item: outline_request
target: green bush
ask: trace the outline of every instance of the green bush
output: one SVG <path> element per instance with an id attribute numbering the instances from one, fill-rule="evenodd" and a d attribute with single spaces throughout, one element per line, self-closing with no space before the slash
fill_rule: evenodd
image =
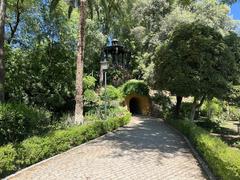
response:
<path id="1" fill-rule="evenodd" d="M 95 87 L 96 82 L 97 80 L 92 76 L 84 76 L 83 80 L 83 84 L 84 90 L 90 89 L 94 89 Z"/>
<path id="2" fill-rule="evenodd" d="M 207 162 L 209 166 L 213 172 L 219 179 L 228 180 L 235 180 L 240 179 L 240 152 L 238 149 L 230 147 L 226 144 L 220 139 L 216 137 L 212 136 L 206 131 L 199 127 L 193 123 L 187 120 L 180 121 L 172 120 L 167 121 L 179 130 L 185 135 L 189 138 L 196 148 Z"/>
<path id="3" fill-rule="evenodd" d="M 125 83 L 122 87 L 123 94 L 126 96 L 131 94 L 134 93 L 145 96 L 149 96 L 149 89 L 147 85 L 144 81 L 140 80 L 138 80 L 132 79 Z"/>
<path id="4" fill-rule="evenodd" d="M 228 115 L 228 120 L 236 121 L 240 121 L 240 114 L 239 107 L 233 106 L 229 106 Z"/>
<path id="5" fill-rule="evenodd" d="M 99 119 L 98 115 L 94 114 L 88 114 L 84 116 L 85 123 L 86 122 L 98 121 Z"/>
<path id="6" fill-rule="evenodd" d="M 97 94 L 94 90 L 90 90 L 88 89 L 84 91 L 84 102 L 85 104 L 92 103 L 96 103 L 99 99 L 99 98 Z"/>
<path id="7" fill-rule="evenodd" d="M 202 117 L 201 120 L 201 121 L 196 122 L 197 125 L 205 129 L 210 132 L 218 132 L 221 128 L 219 122 L 221 121 L 214 121 L 208 118 L 203 119 Z"/>
<path id="8" fill-rule="evenodd" d="M 90 111 L 95 111 L 96 107 L 98 106 L 100 102 L 100 98 L 98 94 L 94 91 L 96 83 L 96 79 L 92 76 L 85 76 L 83 79 L 83 87 L 84 91 L 83 96 L 84 94 L 84 114 L 89 112 Z"/>
<path id="9" fill-rule="evenodd" d="M 99 106 L 96 111 L 90 111 L 84 116 L 85 122 L 90 122 L 95 121 L 108 119 L 113 117 L 124 116 L 124 112 L 126 111 L 125 107 L 122 107 L 118 105 L 117 107 L 109 107 L 106 109 L 106 113 L 103 106 Z"/>
<path id="10" fill-rule="evenodd" d="M 14 147 L 11 145 L 7 145 L 0 148 L 0 178 L 20 168 L 22 168 L 38 162 L 42 160 L 50 157 L 57 154 L 65 151 L 73 147 L 100 136 L 117 128 L 126 124 L 130 121 L 131 115 L 128 111 L 124 110 L 124 111 L 119 112 L 117 116 L 113 117 L 109 117 L 107 120 L 101 121 L 98 120 L 90 122 L 80 126 L 76 126 L 61 130 L 57 130 L 48 134 L 44 136 L 39 137 L 35 136 L 27 139 L 18 144 Z"/>
<path id="11" fill-rule="evenodd" d="M 123 97 L 121 90 L 117 88 L 113 87 L 115 86 L 110 85 L 105 88 L 107 89 L 101 89 L 101 97 L 104 101 L 105 99 L 105 97 L 108 101 L 112 100 L 115 100 L 122 99 L 122 95 Z"/>
<path id="12" fill-rule="evenodd" d="M 17 166 L 16 168 L 16 160 L 15 162 L 17 155 L 17 153 L 15 148 L 11 145 L 7 145 L 3 147 L 0 147 L 0 177 L 5 175 L 11 172 L 16 170 Z"/>
<path id="13" fill-rule="evenodd" d="M 53 155 L 53 150 L 51 146 L 50 145 L 55 143 L 57 143 L 50 140 L 49 137 L 32 137 L 25 140 L 21 143 L 20 144 L 17 149 L 18 155 L 18 162 L 17 160 L 18 165 L 24 167 L 28 165 L 33 164 L 39 161 L 44 159 L 46 157 L 51 157 L 49 156 Z M 62 146 L 62 144 L 59 144 L 59 146 Z"/>
<path id="14" fill-rule="evenodd" d="M 22 102 L 26 104 L 43 107 L 55 113 L 70 111 L 74 109 L 75 101 L 74 99 L 75 95 L 75 56 L 74 52 L 69 50 L 63 43 L 56 42 L 51 44 L 46 42 L 33 46 L 29 51 L 24 50 L 21 48 L 8 48 L 8 52 L 6 54 L 6 79 L 5 83 L 6 99 L 7 101 Z"/>
<path id="15" fill-rule="evenodd" d="M 223 102 L 215 98 L 214 98 L 211 100 L 205 101 L 205 102 L 202 107 L 201 110 L 203 114 L 207 116 L 210 120 L 215 121 L 216 121 L 220 119 L 221 119 L 221 115 L 223 115 L 224 107 L 224 106 Z"/>
<path id="16" fill-rule="evenodd" d="M 50 128 L 51 120 L 51 116 L 52 116 L 50 112 L 43 109 L 33 107 L 29 107 L 23 104 L 1 104 L 0 107 L 0 145 L 11 142 L 18 142 L 32 135 L 40 134 L 46 131 Z"/>
<path id="17" fill-rule="evenodd" d="M 173 103 L 171 101 L 170 97 L 163 93 L 165 92 L 161 91 L 158 91 L 154 96 L 152 99 L 152 101 L 156 104 L 160 104 L 162 109 L 162 111 L 171 109 L 173 107 Z"/>

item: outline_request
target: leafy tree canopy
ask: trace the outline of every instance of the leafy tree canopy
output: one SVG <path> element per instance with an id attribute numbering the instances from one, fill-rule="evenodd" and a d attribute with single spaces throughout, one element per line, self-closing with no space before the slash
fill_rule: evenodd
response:
<path id="1" fill-rule="evenodd" d="M 168 90 L 172 93 L 181 96 L 188 96 L 201 97 L 205 95 L 209 97 L 222 97 L 230 90 L 232 79 L 232 72 L 234 72 L 235 62 L 234 56 L 230 49 L 224 41 L 222 35 L 212 28 L 198 23 L 180 25 L 173 33 L 168 43 L 160 48 L 154 60 L 155 65 L 152 79 L 156 88 Z"/>

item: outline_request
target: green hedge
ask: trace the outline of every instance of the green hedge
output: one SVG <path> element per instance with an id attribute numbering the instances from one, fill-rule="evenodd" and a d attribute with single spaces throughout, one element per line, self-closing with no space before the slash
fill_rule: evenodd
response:
<path id="1" fill-rule="evenodd" d="M 187 120 L 178 121 L 176 120 L 169 120 L 168 122 L 179 130 L 190 139 L 190 140 L 206 161 L 213 172 L 217 177 L 217 178 L 225 180 L 239 180 L 240 178 L 240 152 L 238 149 L 230 147 L 226 144 L 219 138 L 215 137 L 211 135 L 206 131 L 199 127 L 193 123 Z"/>
<path id="2" fill-rule="evenodd" d="M 144 81 L 140 80 L 137 80 L 133 79 L 128 81 L 123 85 L 122 86 L 122 90 L 124 95 L 126 96 L 131 94 L 134 93 L 145 96 L 149 96 L 149 89 L 147 85 Z"/>
<path id="3" fill-rule="evenodd" d="M 49 111 L 39 108 L 27 106 L 23 104 L 11 104 L 7 103 L 9 104 L 1 104 L 0 107 L 0 145 L 2 145 L 10 142 L 14 143 L 19 142 L 28 137 L 34 135 L 38 135 L 42 133 L 44 133 L 49 130 L 51 122 L 52 116 L 52 115 Z"/>
<path id="4" fill-rule="evenodd" d="M 114 130 L 126 124 L 130 121 L 131 115 L 127 110 L 115 117 L 112 117 L 104 121 L 96 121 L 79 126 L 75 126 L 64 130 L 58 130 L 51 133 L 47 135 L 40 137 L 37 136 L 29 138 L 20 143 L 16 145 L 7 145 L 0 148 L 0 177 L 3 177 L 15 171 L 55 155 L 65 151 L 73 147 L 100 136 L 106 133 Z"/>

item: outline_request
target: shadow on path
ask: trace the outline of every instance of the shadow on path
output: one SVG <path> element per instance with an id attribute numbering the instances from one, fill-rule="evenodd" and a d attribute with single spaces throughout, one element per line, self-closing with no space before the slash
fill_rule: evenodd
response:
<path id="1" fill-rule="evenodd" d="M 116 146 L 122 150 L 122 152 L 149 152 L 147 151 L 154 152 L 159 152 L 162 156 L 166 155 L 168 158 L 169 154 L 174 155 L 181 153 L 189 153 L 190 149 L 186 148 L 186 144 L 184 140 L 173 130 L 167 126 L 162 120 L 148 117 L 136 116 L 133 121 L 130 125 L 120 129 L 113 134 L 109 134 L 103 139 L 114 143 L 114 146 Z"/>
<path id="2" fill-rule="evenodd" d="M 67 152 L 31 167 L 22 171 L 15 175 L 13 175 L 11 179 L 24 180 L 46 179 L 50 180 L 61 179 L 81 179 L 85 180 L 94 179 L 100 180 L 113 179 L 124 180 L 128 179 L 135 180 L 157 180 L 161 179 L 168 180 L 178 179 L 185 180 L 204 180 L 206 179 L 196 160 L 192 155 L 188 147 L 182 137 L 173 130 L 164 124 L 164 122 L 159 119 L 139 116 L 140 117 L 134 117 L 129 125 L 118 130 L 77 147 Z"/>

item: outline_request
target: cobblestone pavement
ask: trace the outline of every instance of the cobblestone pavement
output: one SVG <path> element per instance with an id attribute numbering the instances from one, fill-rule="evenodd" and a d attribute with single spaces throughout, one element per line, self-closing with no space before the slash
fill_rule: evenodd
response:
<path id="1" fill-rule="evenodd" d="M 72 180 L 70 179 L 85 180 L 197 180 L 206 179 L 197 161 L 193 156 L 190 150 L 183 139 L 174 131 L 164 124 L 161 120 L 152 118 L 140 117 L 135 117 L 129 125 L 114 132 L 73 149 L 60 155 L 26 169 L 8 178 L 9 179 L 14 179 L 25 180 L 36 179 L 51 180 L 55 179 L 60 180 Z"/>

